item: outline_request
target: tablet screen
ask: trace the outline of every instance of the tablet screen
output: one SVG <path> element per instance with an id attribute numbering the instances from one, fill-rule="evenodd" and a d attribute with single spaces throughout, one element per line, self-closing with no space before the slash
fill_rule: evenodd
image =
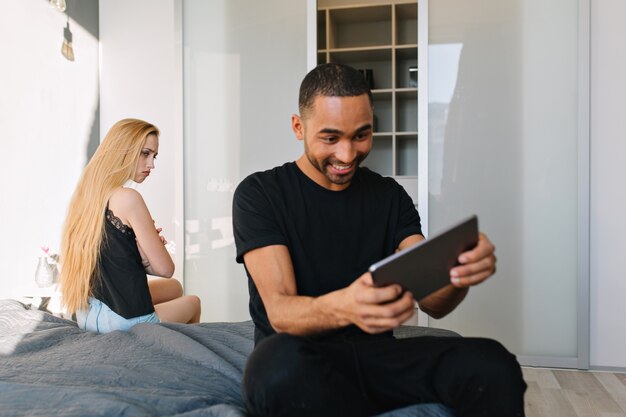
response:
<path id="1" fill-rule="evenodd" d="M 376 286 L 383 286 L 391 284 L 399 284 L 405 289 L 412 292 L 415 300 L 419 301 L 426 296 L 450 283 L 449 270 L 458 264 L 458 256 L 462 253 L 475 247 L 478 242 L 478 221 L 476 216 L 474 215 L 432 237 L 394 254 L 372 265 L 369 269 Z"/>

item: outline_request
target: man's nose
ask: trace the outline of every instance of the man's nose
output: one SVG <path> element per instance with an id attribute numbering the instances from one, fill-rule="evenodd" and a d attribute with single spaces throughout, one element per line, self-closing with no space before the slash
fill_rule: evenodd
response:
<path id="1" fill-rule="evenodd" d="M 346 138 L 341 140 L 337 143 L 337 147 L 335 151 L 335 158 L 342 162 L 350 163 L 354 160 L 356 153 L 353 142 L 352 140 Z"/>

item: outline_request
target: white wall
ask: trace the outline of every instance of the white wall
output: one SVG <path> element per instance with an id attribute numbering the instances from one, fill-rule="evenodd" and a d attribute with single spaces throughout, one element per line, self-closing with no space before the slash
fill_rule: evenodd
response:
<path id="1" fill-rule="evenodd" d="M 590 362 L 593 367 L 626 367 L 626 327 L 624 323 L 626 316 L 626 266 L 624 260 L 626 256 L 626 119 L 624 115 L 626 94 L 626 29 L 624 25 L 626 18 L 626 3 L 622 0 L 593 0 L 592 5 L 591 20 L 591 231 L 591 331 Z"/>
<path id="2" fill-rule="evenodd" d="M 176 269 L 175 276 L 182 281 L 183 272 L 182 251 L 183 236 L 182 183 L 182 61 L 181 2 L 176 0 L 108 0 L 100 2 L 101 75 L 100 82 L 101 130 L 102 138 L 116 121 L 130 117 L 142 119 L 155 124 L 161 131 L 159 153 L 154 173 L 139 188 L 157 225 L 163 228 L 163 235 L 178 246 L 175 257 Z"/>
<path id="3" fill-rule="evenodd" d="M 0 146 L 0 218 L 2 222 L 2 237 L 0 241 L 0 298 L 22 295 L 26 287 L 34 285 L 34 274 L 41 245 L 49 245 L 54 251 L 59 249 L 61 230 L 69 200 L 82 170 L 97 141 L 98 131 L 98 0 L 81 0 L 80 4 L 68 2 L 75 61 L 71 63 L 60 54 L 64 30 L 68 16 L 51 8 L 48 2 L 40 0 L 3 1 L 3 11 L 0 15 L 0 51 L 2 58 L 0 69 Z"/>

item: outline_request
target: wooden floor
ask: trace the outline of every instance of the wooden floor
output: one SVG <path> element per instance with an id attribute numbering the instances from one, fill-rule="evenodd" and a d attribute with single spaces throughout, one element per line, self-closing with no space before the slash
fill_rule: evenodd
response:
<path id="1" fill-rule="evenodd" d="M 541 368 L 523 368 L 524 379 L 529 385 L 525 396 L 526 410 L 526 417 L 626 417 L 626 373 L 594 372 L 562 370 L 556 370 Z"/>

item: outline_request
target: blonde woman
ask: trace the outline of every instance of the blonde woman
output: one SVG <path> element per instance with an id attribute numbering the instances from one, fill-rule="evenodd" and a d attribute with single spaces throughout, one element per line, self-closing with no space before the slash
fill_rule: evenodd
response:
<path id="1" fill-rule="evenodd" d="M 159 145 L 159 130 L 153 125 L 137 119 L 126 119 L 118 122 L 112 127 L 84 170 L 71 201 L 62 238 L 61 251 L 62 267 L 60 277 L 63 304 L 69 313 L 76 313 L 79 328 L 104 333 L 116 330 L 127 330 L 135 324 L 145 322 L 152 323 L 165 322 L 198 323 L 200 315 L 200 299 L 195 296 L 184 296 L 179 282 L 173 279 L 147 279 L 147 274 L 168 278 L 174 274 L 174 264 L 164 245 L 166 241 L 160 234 L 141 195 L 136 190 L 122 187 L 129 179 L 142 184 L 154 169 Z"/>

